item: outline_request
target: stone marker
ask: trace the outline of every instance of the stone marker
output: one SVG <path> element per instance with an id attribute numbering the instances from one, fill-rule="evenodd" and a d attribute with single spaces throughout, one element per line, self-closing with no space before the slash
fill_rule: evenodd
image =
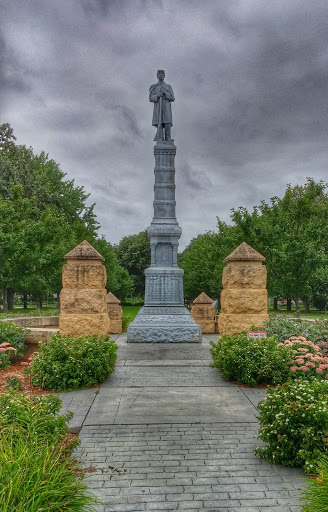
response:
<path id="1" fill-rule="evenodd" d="M 221 311 L 218 321 L 218 327 L 221 335 L 227 334 L 231 335 L 236 334 L 244 330 L 250 330 L 252 325 L 259 327 L 264 325 L 265 321 L 269 320 L 268 309 L 268 296 L 266 288 L 267 278 L 267 268 L 261 263 L 266 260 L 264 257 L 245 242 L 238 247 L 224 260 L 227 264 L 223 271 L 222 279 L 223 289 L 221 293 Z"/>
<path id="2" fill-rule="evenodd" d="M 154 105 L 153 125 L 158 127 L 155 138 L 157 142 L 154 148 L 155 162 L 154 209 L 154 216 L 150 226 L 147 231 L 151 247 L 151 266 L 145 270 L 146 285 L 145 298 L 145 306 L 141 308 L 134 320 L 128 325 L 127 342 L 201 342 L 201 328 L 194 321 L 188 309 L 184 307 L 183 280 L 183 270 L 177 266 L 178 241 L 182 232 L 176 217 L 175 184 L 175 168 L 174 163 L 176 152 L 176 147 L 171 137 L 172 116 L 171 103 L 174 99 L 173 88 L 164 82 L 165 74 L 163 70 L 158 70 L 158 83 L 151 86 L 149 99 Z"/>
<path id="3" fill-rule="evenodd" d="M 201 325 L 202 333 L 207 334 L 215 333 L 215 308 L 213 305 L 213 301 L 204 291 L 193 301 L 193 305 L 191 309 L 191 314 L 197 324 Z"/>
<path id="4" fill-rule="evenodd" d="M 109 316 L 110 322 L 110 334 L 122 334 L 122 317 L 123 311 L 119 300 L 113 293 L 109 292 L 107 295 L 107 311 Z"/>
<path id="5" fill-rule="evenodd" d="M 62 282 L 63 286 L 60 296 L 60 302 L 61 306 L 59 318 L 59 330 L 61 334 L 65 335 L 69 334 L 75 337 L 94 334 L 99 335 L 109 334 L 110 326 L 106 300 L 107 293 L 105 288 L 106 282 L 106 270 L 102 263 L 104 259 L 87 241 L 83 241 L 63 257 L 68 261 L 63 267 L 62 274 Z"/>

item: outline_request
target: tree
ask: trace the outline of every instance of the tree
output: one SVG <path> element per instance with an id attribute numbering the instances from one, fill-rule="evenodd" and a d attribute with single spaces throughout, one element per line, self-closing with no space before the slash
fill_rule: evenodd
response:
<path id="1" fill-rule="evenodd" d="M 13 132 L 9 124 L 0 125 L 0 286 L 4 289 L 3 297 L 8 297 L 8 290 L 15 290 L 24 293 L 32 293 L 41 305 L 41 296 L 47 293 L 61 291 L 61 270 L 64 263 L 63 255 L 86 238 L 94 245 L 98 244 L 112 268 L 108 278 L 112 291 L 121 297 L 131 292 L 131 281 L 127 273 L 119 265 L 114 251 L 111 245 L 103 239 L 97 240 L 97 231 L 99 226 L 94 213 L 94 205 L 88 206 L 86 202 L 89 196 L 82 187 L 75 186 L 74 180 L 65 180 L 65 175 L 54 160 L 50 160 L 44 152 L 36 156 L 31 148 L 15 145 Z"/>
<path id="2" fill-rule="evenodd" d="M 121 301 L 130 296 L 133 291 L 134 283 L 127 270 L 122 267 L 119 263 L 116 252 L 112 245 L 103 238 L 95 240 L 94 241 L 90 240 L 89 241 L 94 247 L 105 259 L 104 263 L 107 273 L 107 282 L 106 286 L 107 290 L 112 292 Z"/>
<path id="3" fill-rule="evenodd" d="M 241 235 L 235 227 L 229 226 L 218 219 L 218 233 L 211 231 L 194 238 L 186 248 L 179 256 L 179 266 L 184 269 L 184 290 L 185 296 L 194 299 L 203 291 L 214 299 L 218 298 L 222 288 L 221 280 L 224 263 L 224 258 L 230 254 L 241 242 Z"/>
<path id="4" fill-rule="evenodd" d="M 119 243 L 115 248 L 120 265 L 127 270 L 132 278 L 134 285 L 134 292 L 137 297 L 143 297 L 145 290 L 145 278 L 144 273 L 145 269 L 149 267 L 151 262 L 151 256 L 150 243 L 146 232 L 144 231 L 137 234 L 123 237 Z"/>
<path id="5" fill-rule="evenodd" d="M 233 210 L 232 218 L 236 226 L 243 232 L 245 241 L 251 245 L 265 256 L 268 269 L 268 287 L 271 294 L 294 298 L 296 306 L 296 313 L 300 317 L 300 299 L 309 297 L 311 293 L 311 284 L 320 269 L 327 266 L 328 259 L 328 232 L 326 228 L 328 217 L 328 196 L 326 191 L 327 185 L 321 181 L 317 183 L 309 177 L 305 185 L 292 187 L 288 185 L 283 198 L 273 197 L 268 205 L 264 200 L 250 213 L 244 208 Z"/>

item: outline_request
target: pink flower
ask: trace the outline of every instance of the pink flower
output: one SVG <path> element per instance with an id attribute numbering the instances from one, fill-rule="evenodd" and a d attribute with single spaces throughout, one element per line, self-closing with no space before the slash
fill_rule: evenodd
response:
<path id="1" fill-rule="evenodd" d="M 306 341 L 307 341 L 305 337 L 303 336 L 299 336 L 299 340 Z"/>
<path id="2" fill-rule="evenodd" d="M 305 354 L 304 357 L 307 358 L 313 358 L 314 355 L 311 353 L 309 352 Z"/>
<path id="3" fill-rule="evenodd" d="M 16 351 L 16 349 L 10 346 L 8 347 L 6 347 L 8 348 L 4 350 L 8 351 Z"/>
<path id="4" fill-rule="evenodd" d="M 305 362 L 304 359 L 300 358 L 302 359 L 296 358 L 296 363 L 300 365 L 304 365 Z"/>
<path id="5" fill-rule="evenodd" d="M 309 368 L 306 366 L 301 366 L 300 369 L 301 370 L 305 372 L 309 371 Z"/>
<path id="6" fill-rule="evenodd" d="M 301 352 L 307 352 L 309 351 L 305 348 L 298 348 L 298 351 Z"/>
<path id="7" fill-rule="evenodd" d="M 318 374 L 322 374 L 323 373 L 323 369 L 319 367 L 320 368 L 316 368 L 316 373 Z"/>
<path id="8" fill-rule="evenodd" d="M 10 343 L 6 342 L 4 342 L 0 344 L 0 347 L 5 347 L 10 345 Z"/>
<path id="9" fill-rule="evenodd" d="M 292 350 L 293 355 L 294 354 L 297 354 L 297 351 L 296 350 Z"/>
<path id="10" fill-rule="evenodd" d="M 304 365 L 310 368 L 314 368 L 316 367 L 315 363 L 309 361 Z"/>
<path id="11" fill-rule="evenodd" d="M 24 362 L 19 363 L 24 366 L 29 366 L 30 363 L 26 362 L 22 361 Z"/>
<path id="12" fill-rule="evenodd" d="M 297 368 L 299 367 L 294 366 L 289 368 L 291 369 L 290 370 L 293 372 L 294 372 L 299 369 Z"/>
<path id="13" fill-rule="evenodd" d="M 0 348 L 0 352 L 6 352 L 7 350 L 7 348 Z"/>

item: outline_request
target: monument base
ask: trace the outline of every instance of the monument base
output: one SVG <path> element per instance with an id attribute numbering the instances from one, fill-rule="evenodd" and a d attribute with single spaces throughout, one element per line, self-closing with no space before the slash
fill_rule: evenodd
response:
<path id="1" fill-rule="evenodd" d="M 127 339 L 128 343 L 200 343 L 202 339 L 202 334 L 201 327 L 195 323 L 188 309 L 183 306 L 145 306 L 141 308 L 134 320 L 129 324 L 127 332 Z"/>

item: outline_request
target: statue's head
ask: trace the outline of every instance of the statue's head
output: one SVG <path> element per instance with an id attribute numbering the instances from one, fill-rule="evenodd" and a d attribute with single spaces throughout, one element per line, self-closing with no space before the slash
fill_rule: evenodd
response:
<path id="1" fill-rule="evenodd" d="M 160 81 L 164 80 L 165 76 L 165 71 L 163 70 L 158 70 L 157 73 L 157 77 Z"/>

